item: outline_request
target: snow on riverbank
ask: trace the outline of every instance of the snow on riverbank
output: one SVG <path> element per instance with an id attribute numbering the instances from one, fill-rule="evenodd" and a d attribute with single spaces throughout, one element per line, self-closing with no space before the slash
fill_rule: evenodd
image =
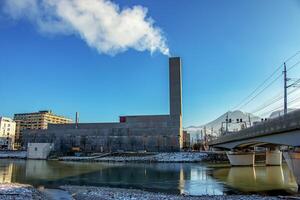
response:
<path id="1" fill-rule="evenodd" d="M 68 161 L 84 161 L 105 162 L 199 162 L 205 159 L 207 159 L 208 155 L 207 153 L 203 152 L 173 152 L 171 153 L 155 153 L 151 154 L 147 153 L 122 153 L 115 155 L 100 156 L 90 157 L 60 157 L 59 160 Z"/>
<path id="2" fill-rule="evenodd" d="M 25 151 L 0 151 L 0 159 L 3 158 L 11 158 L 26 159 L 27 157 L 27 152 Z"/>
<path id="3" fill-rule="evenodd" d="M 18 184 L 10 184 L 6 183 L 8 184 L 0 184 L 0 200 L 43 200 L 45 199 L 45 196 L 43 195 L 30 185 Z"/>
<path id="4" fill-rule="evenodd" d="M 254 195 L 232 195 L 202 196 L 196 196 L 173 195 L 158 193 L 148 192 L 140 190 L 134 189 L 109 188 L 103 187 L 98 187 L 76 186 L 62 186 L 61 188 L 67 191 L 72 195 L 75 200 L 93 200 L 97 199 L 106 200 L 160 200 L 278 200 L 281 198 L 273 197 L 266 197 Z"/>
<path id="5" fill-rule="evenodd" d="M 199 162 L 203 160 L 203 158 L 207 157 L 207 153 L 193 152 L 176 152 L 172 153 L 158 153 L 153 155 L 137 156 L 111 156 L 100 158 L 94 159 L 97 161 L 122 162 L 129 162 L 133 161 L 140 162 Z"/>

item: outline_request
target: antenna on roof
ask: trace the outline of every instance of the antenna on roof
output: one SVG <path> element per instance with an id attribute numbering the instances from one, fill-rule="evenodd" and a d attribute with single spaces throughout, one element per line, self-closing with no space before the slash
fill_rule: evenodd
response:
<path id="1" fill-rule="evenodd" d="M 79 112 L 76 112 L 75 120 L 75 124 L 76 128 L 78 128 L 79 118 Z"/>

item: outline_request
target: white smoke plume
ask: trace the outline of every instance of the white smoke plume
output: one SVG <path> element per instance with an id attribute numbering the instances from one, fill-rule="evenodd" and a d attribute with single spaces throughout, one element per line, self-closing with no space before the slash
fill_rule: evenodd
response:
<path id="1" fill-rule="evenodd" d="M 72 34 L 79 35 L 89 46 L 97 49 L 99 53 L 114 55 L 118 53 L 123 52 L 130 48 L 140 51 L 150 51 L 151 54 L 157 51 L 169 56 L 169 52 L 163 32 L 158 27 L 154 26 L 154 22 L 151 18 L 147 16 L 147 8 L 140 6 L 135 6 L 131 8 L 126 8 L 122 9 L 115 3 L 109 0 L 3 0 L 3 11 L 11 17 L 16 20 L 26 19 L 33 23 L 42 33 L 61 34 L 71 35 Z"/>

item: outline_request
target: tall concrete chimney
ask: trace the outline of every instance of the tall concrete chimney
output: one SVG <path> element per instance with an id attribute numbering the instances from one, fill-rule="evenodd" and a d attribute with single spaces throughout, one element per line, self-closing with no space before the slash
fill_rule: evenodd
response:
<path id="1" fill-rule="evenodd" d="M 171 57 L 173 58 L 169 58 L 169 73 L 170 101 L 170 115 L 171 121 L 173 128 L 173 133 L 178 139 L 178 145 L 181 150 L 183 147 L 183 140 L 182 119 L 182 90 L 181 69 L 181 61 L 180 57 Z"/>
<path id="2" fill-rule="evenodd" d="M 181 70 L 181 61 L 180 57 L 173 57 L 169 58 L 169 75 L 170 103 L 170 115 L 173 116 L 181 116 L 182 114 L 182 89 Z"/>

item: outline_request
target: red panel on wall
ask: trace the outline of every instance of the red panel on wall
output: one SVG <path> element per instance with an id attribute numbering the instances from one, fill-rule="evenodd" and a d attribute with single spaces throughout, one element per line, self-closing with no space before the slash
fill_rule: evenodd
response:
<path id="1" fill-rule="evenodd" d="M 126 121 L 126 117 L 121 116 L 120 119 L 120 123 L 125 123 Z"/>

